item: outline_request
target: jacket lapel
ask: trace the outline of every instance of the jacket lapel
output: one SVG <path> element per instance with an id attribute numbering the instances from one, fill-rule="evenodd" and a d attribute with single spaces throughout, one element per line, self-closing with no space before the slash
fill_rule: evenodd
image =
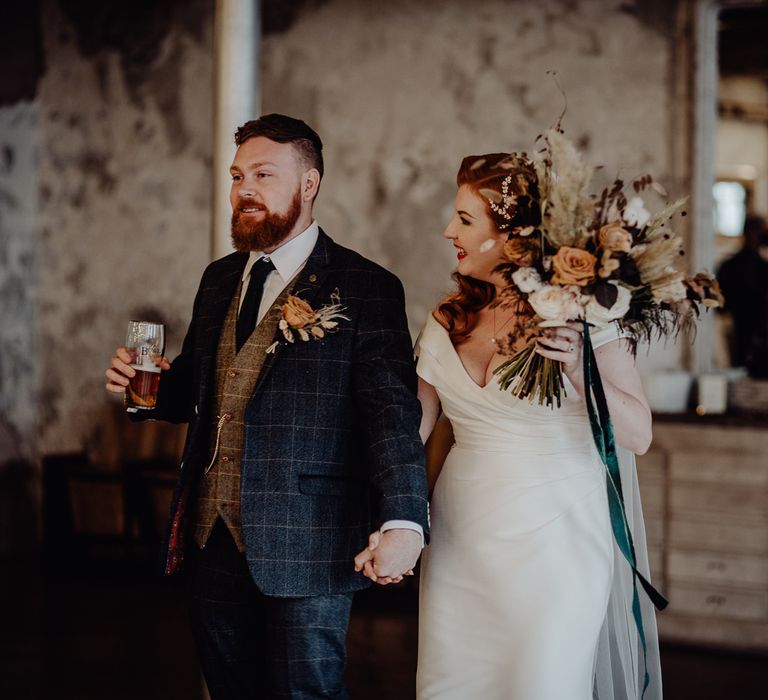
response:
<path id="1" fill-rule="evenodd" d="M 215 290 L 210 299 L 202 329 L 203 337 L 203 348 L 202 357 L 204 361 L 215 357 L 219 338 L 228 310 L 241 279 L 248 257 L 248 253 L 237 253 L 227 260 L 227 267 L 219 278 L 214 282 Z"/>
<path id="2" fill-rule="evenodd" d="M 316 300 L 323 283 L 329 272 L 332 252 L 333 241 L 320 229 L 318 240 L 303 269 L 299 274 L 291 294 L 300 298 L 315 308 Z M 284 345 L 282 333 L 278 330 L 275 334 L 274 339 L 278 344 L 273 352 L 269 353 L 262 367 L 254 393 L 259 391 L 281 351 Z"/>

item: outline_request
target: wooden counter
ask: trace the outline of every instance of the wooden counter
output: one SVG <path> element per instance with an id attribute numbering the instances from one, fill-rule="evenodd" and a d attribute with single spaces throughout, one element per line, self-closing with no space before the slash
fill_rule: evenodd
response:
<path id="1" fill-rule="evenodd" d="M 670 607 L 658 616 L 660 633 L 665 640 L 768 651 L 768 420 L 739 421 L 727 416 L 683 417 L 659 416 L 654 423 L 654 438 L 651 450 L 638 459 L 638 470 L 645 514 L 653 577 L 670 601 Z"/>

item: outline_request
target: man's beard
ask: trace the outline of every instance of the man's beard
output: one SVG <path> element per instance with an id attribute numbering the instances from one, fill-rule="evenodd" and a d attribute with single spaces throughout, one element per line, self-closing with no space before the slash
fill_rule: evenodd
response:
<path id="1" fill-rule="evenodd" d="M 240 212 L 240 208 L 249 204 L 249 200 L 240 200 L 232 214 L 231 225 L 231 234 L 233 246 L 237 251 L 246 252 L 253 250 L 261 251 L 274 248 L 280 244 L 292 231 L 301 214 L 301 193 L 298 187 L 287 212 L 283 214 L 278 214 L 265 209 L 265 216 L 263 220 L 256 222 L 251 222 Z"/>

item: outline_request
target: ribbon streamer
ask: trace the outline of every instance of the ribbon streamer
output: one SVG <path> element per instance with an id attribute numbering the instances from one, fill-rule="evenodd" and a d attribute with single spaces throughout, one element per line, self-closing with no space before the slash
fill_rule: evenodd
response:
<path id="1" fill-rule="evenodd" d="M 634 543 L 627 519 L 618 460 L 612 425 L 603 386 L 598 370 L 589 331 L 588 323 L 583 321 L 583 369 L 585 385 L 585 399 L 594 442 L 601 459 L 606 467 L 606 479 L 609 511 L 612 529 L 617 545 L 630 566 L 633 574 L 633 589 L 632 612 L 642 645 L 644 665 L 643 697 L 650 680 L 647 668 L 647 647 L 641 612 L 637 583 L 638 581 L 656 608 L 662 611 L 669 603 L 638 570 Z"/>

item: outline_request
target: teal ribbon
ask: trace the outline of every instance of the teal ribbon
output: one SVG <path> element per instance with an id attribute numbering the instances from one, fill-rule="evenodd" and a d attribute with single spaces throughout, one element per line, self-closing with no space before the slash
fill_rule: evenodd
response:
<path id="1" fill-rule="evenodd" d="M 638 570 L 634 543 L 627 519 L 617 453 L 612 426 L 604 390 L 597 366 L 587 322 L 583 322 L 583 370 L 585 386 L 585 399 L 594 441 L 598 452 L 606 468 L 606 477 L 609 511 L 612 529 L 617 545 L 630 566 L 633 574 L 633 589 L 632 612 L 642 645 L 644 664 L 644 674 L 643 695 L 649 684 L 649 676 L 647 668 L 647 645 L 642 619 L 638 589 L 638 581 L 656 608 L 662 611 L 669 603 Z M 592 399 L 594 393 L 594 404 Z"/>

